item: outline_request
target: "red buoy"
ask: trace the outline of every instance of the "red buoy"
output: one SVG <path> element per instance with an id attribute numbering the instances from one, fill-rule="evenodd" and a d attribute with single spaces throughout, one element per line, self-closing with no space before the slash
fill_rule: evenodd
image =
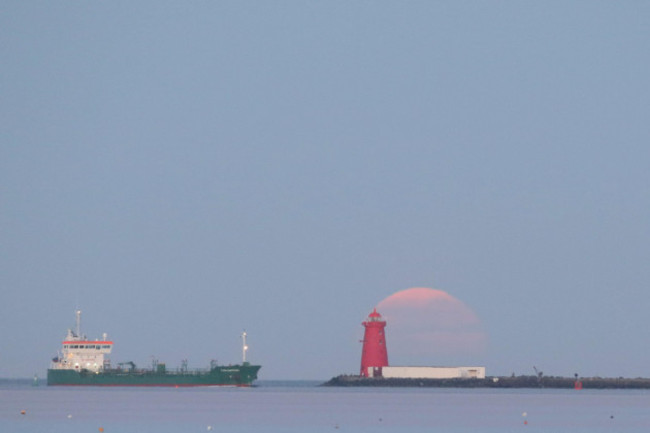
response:
<path id="1" fill-rule="evenodd" d="M 386 325 L 386 321 L 382 319 L 382 317 L 375 309 L 369 315 L 367 319 L 362 324 L 365 328 L 363 343 L 361 364 L 360 375 L 366 377 L 381 376 L 381 368 L 388 365 L 388 361 L 386 343 L 384 329 Z"/>

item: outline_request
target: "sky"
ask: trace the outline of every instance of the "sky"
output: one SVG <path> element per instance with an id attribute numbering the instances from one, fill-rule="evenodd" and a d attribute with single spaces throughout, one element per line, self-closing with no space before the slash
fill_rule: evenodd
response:
<path id="1" fill-rule="evenodd" d="M 534 374 L 533 366 L 549 375 L 648 377 L 650 327 L 650 145 L 650 3 L 638 1 L 348 2 L 9 1 L 0 8 L 0 377 L 43 376 L 80 308 L 83 331 L 92 339 L 106 332 L 115 345 L 111 359 L 147 365 L 155 358 L 173 368 L 188 358 L 190 367 L 206 367 L 212 358 L 226 364 L 240 361 L 240 332 L 248 331 L 249 361 L 261 364 L 260 379 L 322 379 L 359 370 L 363 319 L 385 297 L 411 287 L 436 288 L 458 299 L 477 315 L 489 341 L 483 352 L 453 362 L 486 366 L 488 375 Z M 431 356 L 403 360 L 413 365 L 446 365 L 448 358 Z M 390 358 L 390 322 L 385 330 Z"/>

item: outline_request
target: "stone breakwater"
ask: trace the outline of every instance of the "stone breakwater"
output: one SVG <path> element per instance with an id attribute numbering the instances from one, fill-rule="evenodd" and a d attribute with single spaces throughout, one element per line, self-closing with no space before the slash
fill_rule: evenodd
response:
<path id="1" fill-rule="evenodd" d="M 441 379 L 395 378 L 369 378 L 352 375 L 339 375 L 322 384 L 322 386 L 363 387 L 436 387 L 459 388 L 565 388 L 569 389 L 576 388 L 576 378 L 547 376 L 542 377 L 534 376 L 514 376 L 488 377 L 484 379 L 468 378 Z M 650 389 L 650 378 L 610 378 L 590 377 L 577 379 L 582 389 Z"/>

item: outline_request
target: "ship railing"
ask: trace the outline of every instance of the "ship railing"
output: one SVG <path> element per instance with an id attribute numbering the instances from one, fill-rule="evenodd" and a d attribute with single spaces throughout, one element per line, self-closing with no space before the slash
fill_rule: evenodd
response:
<path id="1" fill-rule="evenodd" d="M 171 372 L 177 374 L 191 375 L 196 374 L 204 374 L 210 371 L 210 369 L 208 368 L 177 368 L 175 369 L 169 369 L 166 371 Z"/>
<path id="2" fill-rule="evenodd" d="M 189 376 L 194 375 L 200 375 L 208 373 L 212 370 L 208 368 L 193 368 L 189 369 L 181 368 L 177 368 L 169 369 L 164 370 L 166 374 L 179 375 L 185 375 Z M 128 369 L 111 368 L 103 371 L 112 373 L 133 374 L 156 374 L 159 373 L 155 370 L 144 368 Z"/>

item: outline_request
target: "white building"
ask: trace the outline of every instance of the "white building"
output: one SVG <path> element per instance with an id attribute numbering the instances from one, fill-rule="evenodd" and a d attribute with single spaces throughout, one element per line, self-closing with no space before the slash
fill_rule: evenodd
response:
<path id="1" fill-rule="evenodd" d="M 368 377 L 380 376 L 386 378 L 411 378 L 434 379 L 474 378 L 483 379 L 487 376 L 485 367 L 424 367 L 402 366 L 385 366 L 380 368 L 368 367 Z"/>

